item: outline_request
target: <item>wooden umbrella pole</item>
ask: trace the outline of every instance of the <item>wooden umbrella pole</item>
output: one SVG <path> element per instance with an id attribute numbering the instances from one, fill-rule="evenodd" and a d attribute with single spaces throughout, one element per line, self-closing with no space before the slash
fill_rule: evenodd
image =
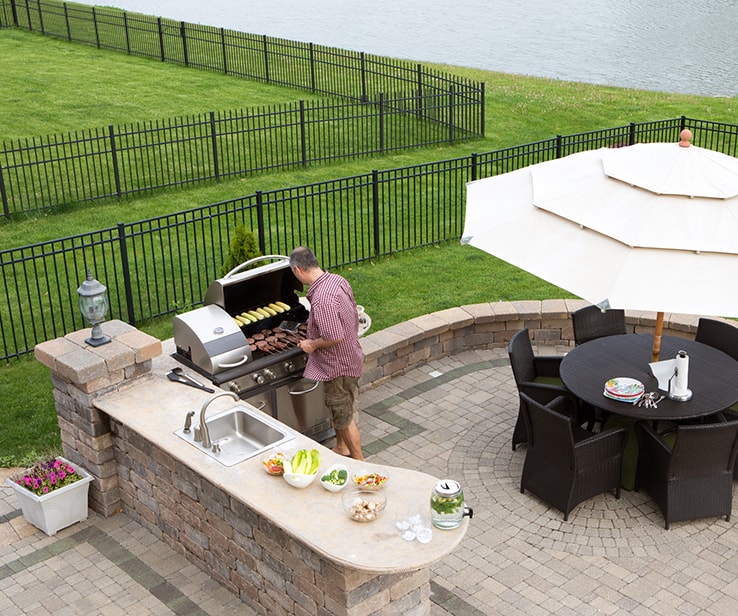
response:
<path id="1" fill-rule="evenodd" d="M 658 362 L 660 353 L 663 327 L 664 313 L 659 311 L 657 314 L 653 345 L 652 352 L 652 362 Z"/>

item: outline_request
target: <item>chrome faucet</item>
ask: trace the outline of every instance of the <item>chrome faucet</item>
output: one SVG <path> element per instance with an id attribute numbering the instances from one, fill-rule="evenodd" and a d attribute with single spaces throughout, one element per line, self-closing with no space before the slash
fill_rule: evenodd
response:
<path id="1" fill-rule="evenodd" d="M 236 393 L 228 391 L 222 391 L 224 392 L 217 393 L 204 403 L 200 411 L 200 433 L 202 441 L 202 446 L 205 448 L 209 448 L 213 445 L 210 439 L 209 431 L 205 422 L 205 418 L 206 410 L 212 401 L 224 396 L 230 396 L 236 401 L 240 400 L 239 396 Z"/>

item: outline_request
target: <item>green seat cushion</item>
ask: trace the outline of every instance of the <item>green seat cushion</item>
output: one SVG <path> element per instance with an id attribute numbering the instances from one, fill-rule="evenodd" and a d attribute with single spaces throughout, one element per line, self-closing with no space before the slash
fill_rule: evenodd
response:
<path id="1" fill-rule="evenodd" d="M 626 418 L 610 415 L 607 419 L 603 429 L 616 428 L 623 427 L 628 431 L 628 435 L 623 455 L 621 469 L 621 488 L 630 491 L 634 490 L 638 459 L 638 447 L 637 438 L 635 434 L 635 421 Z"/>
<path id="2" fill-rule="evenodd" d="M 534 379 L 535 384 L 536 383 L 559 386 L 559 387 L 563 387 L 563 383 L 561 379 L 557 377 L 551 377 L 539 376 Z"/>

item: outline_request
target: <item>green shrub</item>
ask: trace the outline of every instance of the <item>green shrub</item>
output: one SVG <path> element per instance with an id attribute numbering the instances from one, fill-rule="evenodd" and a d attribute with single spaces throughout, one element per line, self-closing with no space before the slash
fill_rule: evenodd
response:
<path id="1" fill-rule="evenodd" d="M 245 227 L 242 223 L 238 223 L 235 228 L 235 232 L 229 248 L 228 258 L 221 268 L 221 275 L 224 275 L 242 263 L 249 260 L 263 255 L 259 249 L 256 235 L 251 231 L 247 231 Z M 260 264 L 256 262 L 247 269 L 250 269 Z"/>

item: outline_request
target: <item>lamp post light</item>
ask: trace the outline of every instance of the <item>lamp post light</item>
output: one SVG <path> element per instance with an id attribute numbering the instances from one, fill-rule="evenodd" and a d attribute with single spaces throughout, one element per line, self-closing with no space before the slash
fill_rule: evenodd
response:
<path id="1" fill-rule="evenodd" d="M 100 346 L 111 342 L 110 338 L 102 333 L 101 324 L 105 319 L 108 308 L 108 300 L 106 292 L 106 287 L 94 278 L 88 267 L 86 280 L 80 286 L 77 291 L 79 296 L 79 304 L 80 310 L 83 316 L 92 326 L 91 337 L 85 340 L 86 343 L 94 347 Z"/>

